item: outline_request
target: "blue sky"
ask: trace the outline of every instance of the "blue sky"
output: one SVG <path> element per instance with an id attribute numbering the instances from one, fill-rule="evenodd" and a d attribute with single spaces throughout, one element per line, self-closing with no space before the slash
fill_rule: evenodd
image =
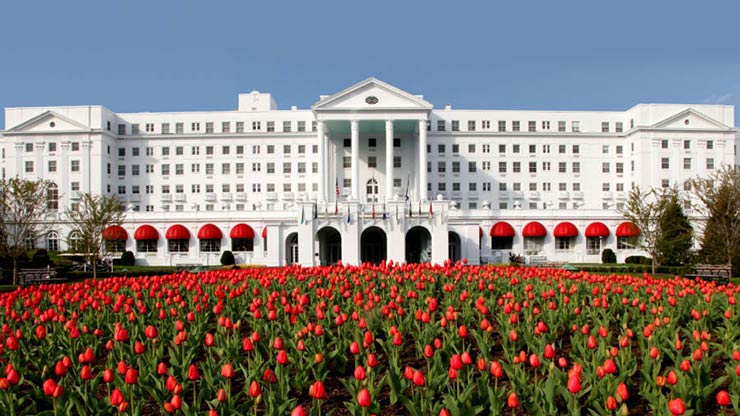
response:
<path id="1" fill-rule="evenodd" d="M 370 2 L 328 1 L 100 1 L 61 2 L 16 1 L 3 4 L 0 37 L 3 41 L 0 62 L 0 107 L 55 105 L 100 104 L 118 112 L 212 110 L 235 109 L 237 93 L 255 90 L 271 92 L 281 108 L 310 106 L 322 94 L 331 94 L 372 75 L 415 94 L 422 94 L 438 108 L 449 102 L 456 108 L 523 109 L 623 110 L 641 102 L 718 103 L 740 106 L 740 1 L 518 1 L 506 2 L 374 1 Z"/>

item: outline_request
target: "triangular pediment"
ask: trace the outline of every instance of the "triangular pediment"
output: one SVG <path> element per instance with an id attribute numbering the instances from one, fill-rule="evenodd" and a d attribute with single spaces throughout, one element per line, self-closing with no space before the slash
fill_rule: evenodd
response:
<path id="1" fill-rule="evenodd" d="M 79 123 L 53 111 L 48 110 L 6 131 L 6 133 L 33 133 L 37 132 L 44 133 L 65 132 L 90 131 L 89 127 Z"/>
<path id="2" fill-rule="evenodd" d="M 316 111 L 327 110 L 363 110 L 367 111 L 392 109 L 397 110 L 431 110 L 434 106 L 417 95 L 414 95 L 374 78 L 369 78 L 333 95 L 323 98 L 312 106 L 312 110 Z"/>
<path id="3" fill-rule="evenodd" d="M 706 115 L 691 108 L 688 109 L 661 121 L 653 125 L 652 128 L 659 129 L 721 129 L 726 130 L 731 128 L 731 126 L 727 126 L 720 122 Z"/>

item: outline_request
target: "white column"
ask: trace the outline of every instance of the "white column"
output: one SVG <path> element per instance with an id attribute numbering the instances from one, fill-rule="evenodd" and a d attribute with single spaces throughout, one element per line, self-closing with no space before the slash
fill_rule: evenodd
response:
<path id="1" fill-rule="evenodd" d="M 419 177 L 418 185 L 419 199 L 423 201 L 427 200 L 427 124 L 426 120 L 418 120 L 419 140 L 419 172 L 418 179 Z"/>
<path id="2" fill-rule="evenodd" d="M 327 167 L 324 128 L 324 121 L 318 121 L 317 126 L 317 130 L 319 153 L 319 172 L 318 170 L 319 178 L 318 201 L 322 202 L 326 201 L 326 190 L 327 178 L 326 165 Z"/>
<path id="3" fill-rule="evenodd" d="M 352 120 L 351 123 L 351 192 L 352 200 L 356 201 L 359 200 L 360 193 L 359 165 L 359 120 Z"/>
<path id="4" fill-rule="evenodd" d="M 80 161 L 80 171 L 82 175 L 82 181 L 81 192 L 91 193 L 91 151 L 92 141 L 88 140 L 83 140 L 81 144 L 83 154 Z M 116 166 L 112 166 L 112 169 L 116 169 Z"/>
<path id="5" fill-rule="evenodd" d="M 392 200 L 393 194 L 393 144 L 394 128 L 392 119 L 385 122 L 386 147 L 385 151 L 386 166 L 385 191 L 384 190 L 386 202 Z"/>

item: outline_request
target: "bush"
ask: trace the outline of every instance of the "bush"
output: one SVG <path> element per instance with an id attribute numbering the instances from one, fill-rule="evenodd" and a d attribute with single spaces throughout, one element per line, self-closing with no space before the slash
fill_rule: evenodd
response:
<path id="1" fill-rule="evenodd" d="M 232 252 L 228 250 L 227 250 L 223 252 L 221 257 L 220 260 L 221 265 L 227 266 L 228 265 L 234 265 L 235 263 L 235 258 Z"/>
<path id="2" fill-rule="evenodd" d="M 612 249 L 608 248 L 607 248 L 602 251 L 601 260 L 603 264 L 615 264 L 617 261 L 616 255 Z"/>
<path id="3" fill-rule="evenodd" d="M 39 248 L 32 254 L 31 258 L 31 262 L 34 266 L 39 267 L 44 267 L 50 264 L 51 262 L 47 249 Z"/>
<path id="4" fill-rule="evenodd" d="M 128 266 L 133 266 L 135 263 L 135 257 L 132 251 L 125 251 L 121 256 L 121 262 L 120 260 L 121 265 Z"/>
<path id="5" fill-rule="evenodd" d="M 628 264 L 647 265 L 651 265 L 653 261 L 649 258 L 644 256 L 634 255 L 636 256 L 630 256 L 625 259 L 625 263 Z"/>

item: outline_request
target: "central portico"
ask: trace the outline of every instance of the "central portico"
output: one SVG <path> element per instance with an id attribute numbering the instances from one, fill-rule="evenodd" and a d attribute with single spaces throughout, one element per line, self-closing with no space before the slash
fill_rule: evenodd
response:
<path id="1" fill-rule="evenodd" d="M 377 202 L 394 200 L 408 192 L 409 198 L 415 201 L 427 201 L 427 125 L 433 105 L 419 96 L 413 95 L 374 78 L 369 78 L 333 95 L 323 97 L 311 107 L 317 121 L 317 133 L 319 141 L 319 200 L 323 202 L 336 200 L 335 187 L 339 188 L 340 196 L 353 201 Z"/>

